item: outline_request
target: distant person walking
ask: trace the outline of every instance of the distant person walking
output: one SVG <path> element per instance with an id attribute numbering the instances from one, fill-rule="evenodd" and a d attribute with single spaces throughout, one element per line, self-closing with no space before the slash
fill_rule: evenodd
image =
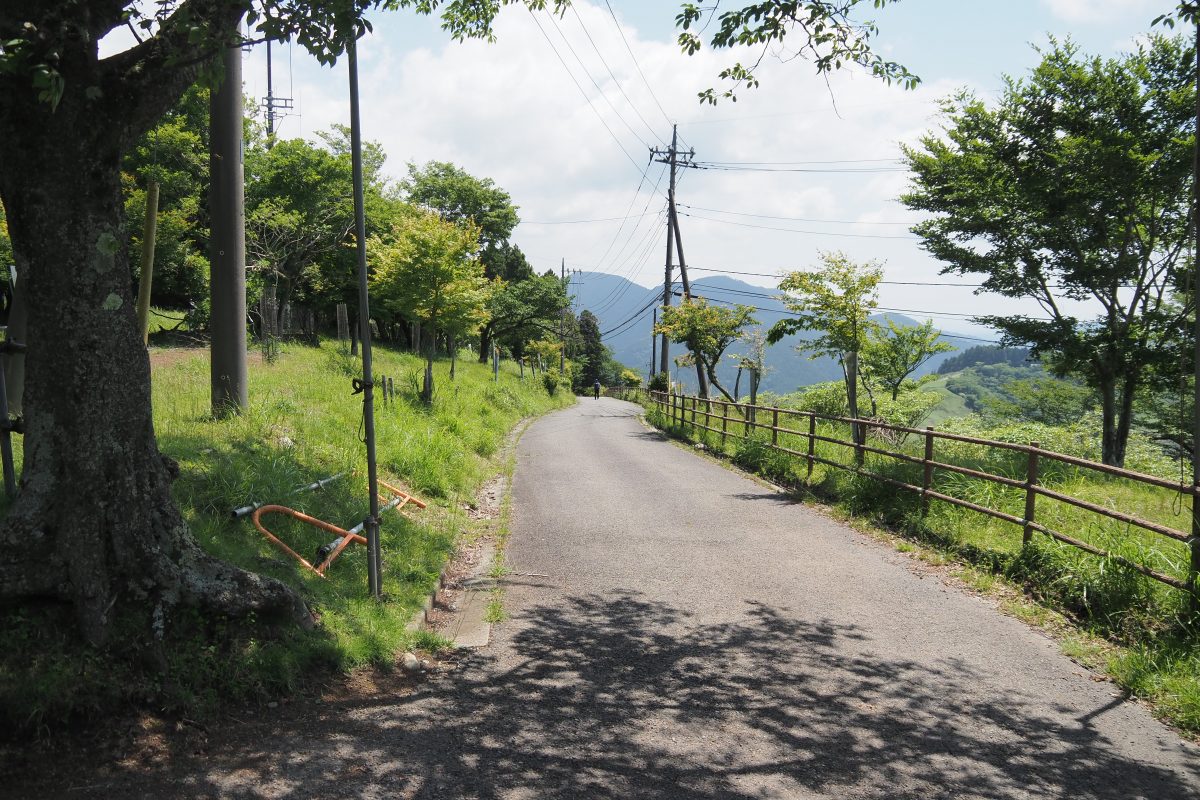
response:
<path id="1" fill-rule="evenodd" d="M 601 387 L 600 380 L 596 379 L 593 385 L 594 395 L 596 399 L 599 399 Z"/>

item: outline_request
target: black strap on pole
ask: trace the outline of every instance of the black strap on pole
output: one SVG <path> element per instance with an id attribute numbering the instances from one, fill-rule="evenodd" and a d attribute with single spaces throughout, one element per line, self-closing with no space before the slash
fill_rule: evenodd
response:
<path id="1" fill-rule="evenodd" d="M 377 599 L 381 596 L 379 529 L 379 500 L 374 418 L 374 402 L 367 263 L 361 135 L 356 40 L 351 39 L 347 47 L 349 79 L 351 126 L 351 145 L 356 239 L 358 262 L 359 318 L 362 352 L 363 378 L 353 384 L 356 392 L 361 389 L 364 396 L 364 437 L 366 446 L 369 492 L 369 513 L 364 525 L 367 540 L 369 592 Z"/>

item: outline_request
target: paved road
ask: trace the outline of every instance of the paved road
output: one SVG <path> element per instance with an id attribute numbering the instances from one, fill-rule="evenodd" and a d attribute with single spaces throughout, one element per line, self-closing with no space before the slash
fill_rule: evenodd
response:
<path id="1" fill-rule="evenodd" d="M 383 693 L 372 701 L 327 709 L 309 725 L 240 739 L 198 766 L 181 763 L 173 786 L 185 796 L 512 798 L 1150 798 L 1168 800 L 1200 797 L 1200 752 L 1057 652 L 1054 642 L 995 611 L 990 603 L 913 572 L 906 557 L 664 441 L 640 425 L 634 405 L 591 399 L 534 423 L 520 442 L 506 601 L 512 618 L 452 677 L 436 679 L 408 697 Z"/>

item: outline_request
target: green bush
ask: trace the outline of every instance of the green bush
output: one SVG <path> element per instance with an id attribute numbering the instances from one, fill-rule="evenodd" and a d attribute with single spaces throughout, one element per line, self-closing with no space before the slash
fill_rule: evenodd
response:
<path id="1" fill-rule="evenodd" d="M 649 391 L 666 392 L 669 388 L 669 375 L 664 372 L 658 372 L 650 378 L 647 387 Z"/>

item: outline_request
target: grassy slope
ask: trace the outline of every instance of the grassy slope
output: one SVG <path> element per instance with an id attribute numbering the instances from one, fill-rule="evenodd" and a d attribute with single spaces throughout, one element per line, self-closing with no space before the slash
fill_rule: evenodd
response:
<path id="1" fill-rule="evenodd" d="M 397 397 L 391 405 L 375 401 L 380 478 L 406 487 L 431 504 L 426 511 L 384 513 L 381 534 L 386 602 L 378 605 L 367 598 L 364 549 L 351 544 L 322 580 L 279 552 L 247 522 L 231 522 L 230 510 L 253 500 L 282 503 L 349 529 L 366 513 L 365 450 L 361 441 L 362 397 L 351 394 L 351 378 L 359 373 L 357 362 L 328 342 L 319 349 L 293 346 L 273 365 L 251 361 L 249 410 L 237 418 L 214 422 L 209 415 L 209 370 L 206 350 L 156 353 L 153 384 L 156 429 L 162 449 L 181 464 L 174 495 L 198 540 L 208 551 L 246 568 L 284 580 L 300 590 L 321 621 L 316 631 L 267 634 L 247 628 L 229 629 L 223 620 L 197 619 L 177 623 L 162 654 L 167 673 L 158 675 L 117 655 L 79 650 L 60 611 L 23 609 L 0 620 L 0 638 L 12 645 L 0 657 L 0 719 L 23 726 L 144 701 L 193 713 L 232 701 L 262 699 L 296 688 L 315 667 L 343 670 L 365 663 L 387 663 L 413 642 L 404 625 L 434 583 L 458 533 L 470 525 L 461 507 L 481 482 L 502 469 L 496 457 L 508 433 L 521 418 L 574 402 L 569 394 L 548 397 L 539 380 L 522 380 L 505 364 L 496 383 L 488 367 L 460 360 L 455 381 L 448 380 L 448 361 L 435 365 L 437 388 L 432 409 L 416 403 L 413 385 L 422 365 L 414 356 L 376 349 L 375 372 L 394 377 Z M 296 551 L 310 558 L 331 536 L 277 515 L 263 521 Z M 353 472 L 321 491 L 294 495 L 294 488 L 342 471 Z"/>
<path id="2" fill-rule="evenodd" d="M 1084 631 L 1107 639 L 1105 663 L 1097 664 L 1124 686 L 1155 703 L 1157 712 L 1186 730 L 1200 734 L 1200 633 L 1195 622 L 1188 622 L 1185 594 L 1146 578 L 1112 560 L 1101 559 L 1036 534 L 1029 548 L 1023 548 L 1021 527 L 945 503 L 933 502 L 928 517 L 921 518 L 915 494 L 886 486 L 874 480 L 819 464 L 809 477 L 803 460 L 729 437 L 723 445 L 719 434 L 670 427 L 665 416 L 652 411 L 648 416 L 655 425 L 693 441 L 703 441 L 713 453 L 728 455 L 739 465 L 823 499 L 833 499 L 847 515 L 885 526 L 1025 590 L 1035 601 L 1067 613 Z M 1187 545 L 1041 497 L 1037 507 L 1038 520 L 1055 529 L 1182 579 L 1188 575 Z M 1178 529 L 1185 528 L 1191 509 L 1172 492 L 1124 480 L 1095 477 L 1071 468 L 1043 465 L 1042 482 L 1057 491 L 1128 512 Z M 1021 516 L 1024 510 L 1024 492 L 941 470 L 935 472 L 934 490 Z M 935 455 L 941 460 L 993 473 L 1018 477 L 1023 474 L 1023 456 L 987 455 L 974 446 L 939 443 Z M 869 454 L 865 468 L 910 483 L 921 484 L 921 467 Z M 847 465 L 851 463 L 850 449 L 818 441 L 815 455 Z M 780 434 L 778 444 L 805 453 L 807 437 Z M 817 434 L 848 441 L 847 426 L 819 425 Z M 919 457 L 922 440 L 912 436 L 899 448 Z"/>
<path id="3" fill-rule="evenodd" d="M 947 380 L 951 375 L 945 375 L 921 387 L 928 391 L 936 391 L 943 397 L 942 402 L 931 410 L 925 419 L 921 421 L 920 426 L 938 426 L 947 419 L 965 416 L 971 413 L 961 396 L 950 391 L 946 387 Z"/>

